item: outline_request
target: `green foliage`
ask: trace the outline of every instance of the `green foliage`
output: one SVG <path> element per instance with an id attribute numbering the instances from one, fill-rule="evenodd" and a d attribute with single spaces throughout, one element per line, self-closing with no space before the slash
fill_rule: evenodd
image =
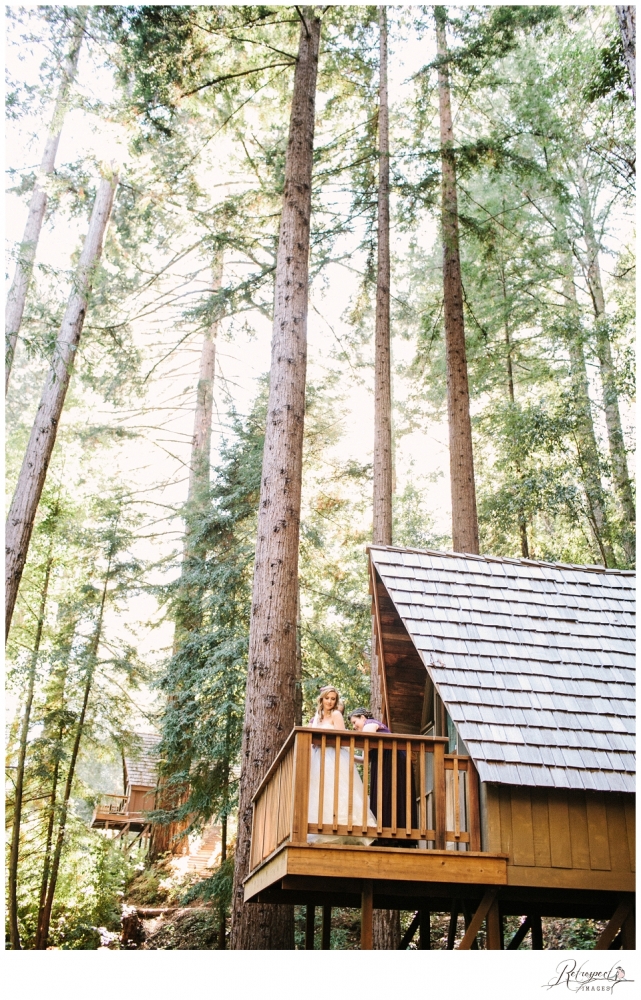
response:
<path id="1" fill-rule="evenodd" d="M 234 857 L 233 851 L 218 867 L 210 877 L 196 883 L 188 889 L 181 899 L 181 903 L 185 905 L 201 899 L 206 904 L 216 904 L 225 911 L 229 910 L 231 904 L 233 885 Z"/>

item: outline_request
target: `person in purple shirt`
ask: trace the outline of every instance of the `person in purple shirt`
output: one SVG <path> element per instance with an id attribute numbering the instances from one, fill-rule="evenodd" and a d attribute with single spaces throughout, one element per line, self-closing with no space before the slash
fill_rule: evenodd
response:
<path id="1" fill-rule="evenodd" d="M 383 750 L 382 789 L 381 801 L 382 813 L 381 822 L 383 827 L 392 827 L 392 750 Z M 396 819 L 398 830 L 404 829 L 406 823 L 406 751 L 397 750 L 397 774 Z M 350 719 L 355 729 L 365 734 L 390 733 L 390 729 L 378 720 L 374 719 L 372 713 L 364 707 L 358 707 L 350 713 Z M 369 798 L 371 811 L 378 817 L 378 749 L 371 749 L 369 753 L 370 788 Z M 379 846 L 399 846 L 409 843 L 405 840 L 401 841 L 391 838 L 378 839 Z M 417 825 L 416 806 L 412 780 L 411 813 L 411 825 L 414 829 Z"/>

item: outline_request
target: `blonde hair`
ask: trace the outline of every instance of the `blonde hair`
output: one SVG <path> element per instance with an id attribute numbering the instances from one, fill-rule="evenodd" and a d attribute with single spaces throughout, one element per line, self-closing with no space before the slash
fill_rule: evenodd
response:
<path id="1" fill-rule="evenodd" d="M 340 695 L 337 688 L 332 685 L 328 685 L 321 688 L 316 703 L 316 712 L 311 722 L 322 722 L 324 709 L 323 706 L 323 699 L 326 694 L 330 692 L 334 692 L 336 696 L 336 702 L 334 708 L 334 710 L 344 711 L 344 705 L 341 701 Z"/>

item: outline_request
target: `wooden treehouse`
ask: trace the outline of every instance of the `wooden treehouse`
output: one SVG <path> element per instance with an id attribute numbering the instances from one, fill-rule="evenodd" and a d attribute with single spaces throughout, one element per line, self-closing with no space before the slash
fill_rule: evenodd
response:
<path id="1" fill-rule="evenodd" d="M 153 734 L 140 734 L 138 737 L 140 748 L 135 754 L 123 757 L 123 782 L 125 791 L 123 795 L 113 794 L 102 795 L 95 807 L 91 827 L 115 831 L 114 837 L 121 840 L 125 843 L 129 834 L 137 834 L 129 844 L 130 849 L 140 839 L 148 839 L 151 833 L 151 823 L 147 815 L 155 806 L 155 797 L 157 782 L 157 761 L 156 748 L 160 738 Z"/>
<path id="2" fill-rule="evenodd" d="M 509 559 L 375 547 L 369 549 L 372 610 L 389 736 L 298 727 L 291 733 L 255 795 L 250 865 L 244 893 L 247 902 L 307 904 L 307 947 L 313 947 L 314 907 L 323 906 L 323 947 L 328 947 L 331 906 L 362 907 L 362 948 L 371 948 L 372 908 L 416 910 L 402 948 L 418 930 L 420 948 L 430 948 L 430 913 L 451 913 L 448 947 L 453 947 L 459 913 L 467 927 L 460 948 L 477 947 L 476 936 L 484 923 L 488 949 L 516 949 L 529 932 L 533 948 L 543 948 L 541 917 L 588 917 L 608 921 L 596 948 L 634 948 L 634 573 Z M 524 918 L 511 942 L 503 939 L 503 918 L 511 914 Z"/>

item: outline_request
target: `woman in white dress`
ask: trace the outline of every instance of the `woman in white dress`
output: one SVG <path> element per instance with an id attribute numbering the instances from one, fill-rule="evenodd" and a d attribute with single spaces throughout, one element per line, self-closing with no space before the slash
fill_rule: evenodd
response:
<path id="1" fill-rule="evenodd" d="M 309 726 L 333 731 L 346 729 L 340 706 L 340 697 L 336 688 L 330 685 L 320 689 L 316 712 Z M 322 825 L 332 824 L 333 820 L 336 753 L 334 746 L 326 745 L 322 813 Z M 349 790 L 349 751 L 346 746 L 340 750 L 338 766 L 339 770 L 337 822 L 341 826 L 346 826 L 348 822 Z M 313 745 L 311 759 L 308 819 L 309 825 L 318 824 L 320 781 L 321 747 Z M 352 823 L 356 828 L 361 828 L 363 812 L 363 783 L 357 769 L 353 764 L 352 811 Z M 308 834 L 307 841 L 370 845 L 373 839 L 361 836 L 343 836 L 320 834 Z M 367 814 L 367 825 L 376 827 L 376 819 L 368 807 Z"/>

